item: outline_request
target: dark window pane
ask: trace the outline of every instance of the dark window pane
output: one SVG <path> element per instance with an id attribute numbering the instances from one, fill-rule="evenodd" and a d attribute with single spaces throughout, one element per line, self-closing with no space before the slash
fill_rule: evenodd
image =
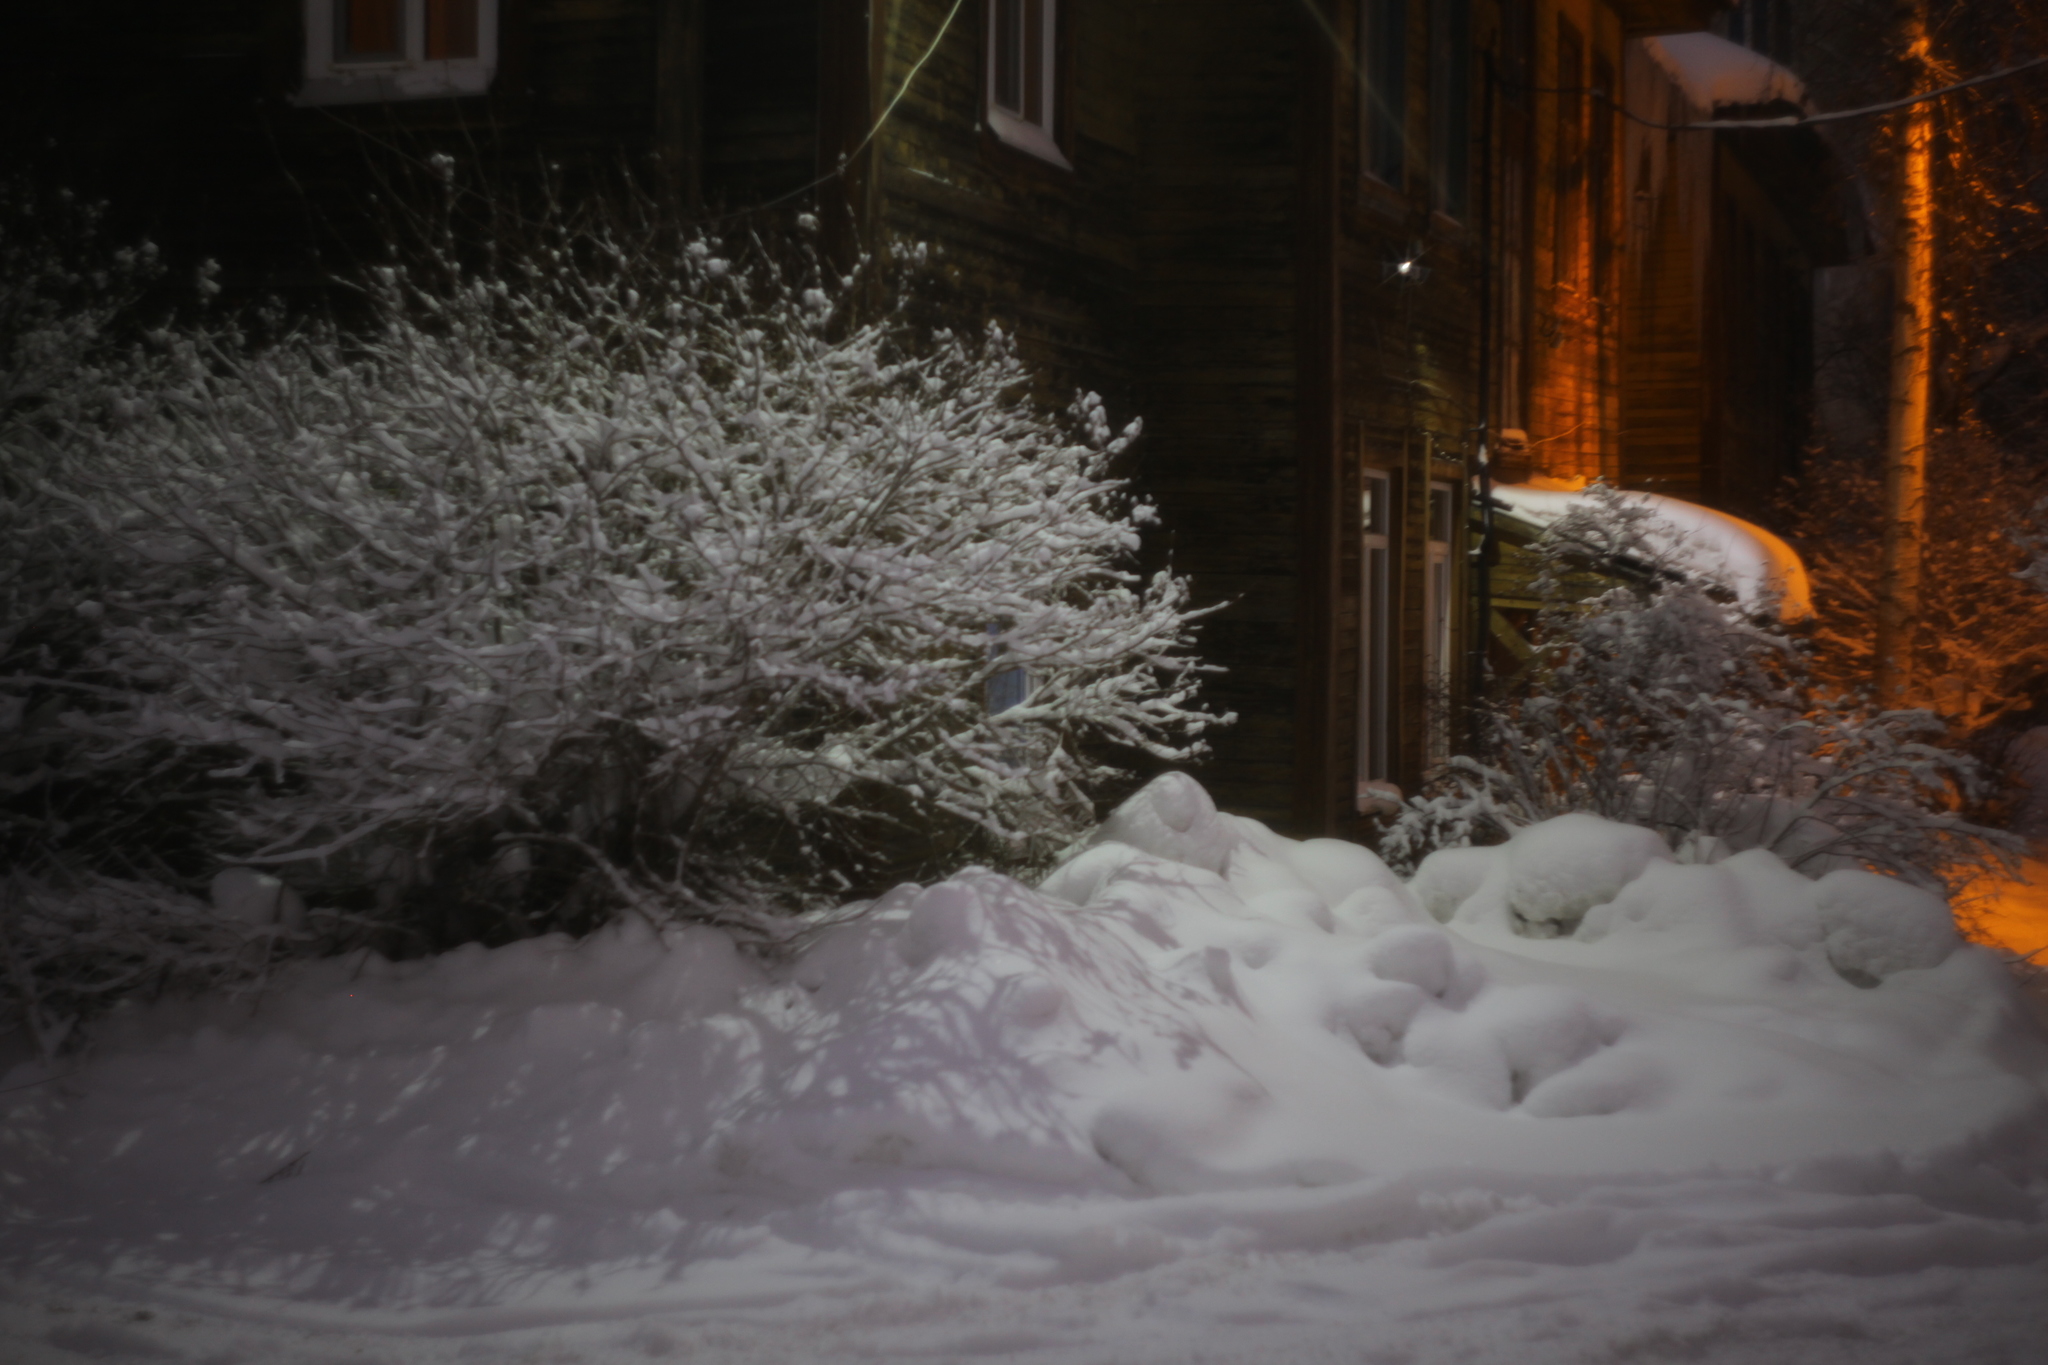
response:
<path id="1" fill-rule="evenodd" d="M 1607 296 L 1614 288 L 1615 245 L 1617 170 L 1617 84 L 1615 71 L 1610 61 L 1596 54 L 1592 62 L 1592 96 L 1589 106 L 1590 127 L 1587 198 L 1592 227 L 1593 261 L 1591 288 L 1596 295 Z"/>
<path id="2" fill-rule="evenodd" d="M 1050 54 L 1046 51 L 1044 0 L 1023 0 L 1022 47 L 1024 54 L 1024 102 L 1021 108 L 1026 121 L 1045 127 L 1050 125 L 1045 107 L 1046 66 Z"/>
<path id="3" fill-rule="evenodd" d="M 403 0 L 337 0 L 336 9 L 337 31 L 337 57 L 341 59 L 393 59 L 403 56 L 402 20 L 403 16 Z"/>
<path id="4" fill-rule="evenodd" d="M 1361 25 L 1361 96 L 1367 173 L 1390 184 L 1399 185 L 1405 163 L 1406 123 L 1407 8 L 1404 0 L 1370 0 Z"/>
<path id="5" fill-rule="evenodd" d="M 1024 25 L 1026 5 L 1023 0 L 995 0 L 992 6 L 993 40 L 992 53 L 994 100 L 997 107 L 1022 116 L 1025 106 L 1025 42 Z"/>
<path id="6" fill-rule="evenodd" d="M 431 60 L 475 58 L 478 54 L 478 0 L 425 0 L 425 57 Z"/>
<path id="7" fill-rule="evenodd" d="M 1583 43 L 1576 27 L 1560 15 L 1558 22 L 1557 88 L 1554 163 L 1554 204 L 1555 210 L 1553 279 L 1560 284 L 1576 285 L 1579 273 L 1581 193 L 1584 182 L 1584 94 L 1585 71 Z"/>
<path id="8" fill-rule="evenodd" d="M 1453 503 L 1450 490 L 1434 486 L 1429 493 L 1429 534 L 1432 541 L 1447 542 L 1451 539 L 1453 527 Z"/>
<path id="9" fill-rule="evenodd" d="M 1432 13 L 1431 158 L 1434 207 L 1451 217 L 1461 219 L 1467 215 L 1469 193 L 1470 121 L 1472 48 L 1469 0 L 1435 0 Z"/>

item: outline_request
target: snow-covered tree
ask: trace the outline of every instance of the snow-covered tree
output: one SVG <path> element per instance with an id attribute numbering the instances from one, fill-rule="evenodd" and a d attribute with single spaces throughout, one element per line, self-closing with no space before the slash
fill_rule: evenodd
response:
<path id="1" fill-rule="evenodd" d="M 9 633 L 0 639 L 0 760 L 9 775 L 6 853 L 49 889 L 157 886 L 173 900 L 237 864 L 277 874 L 313 908 L 306 924 L 402 931 L 425 944 L 591 925 L 620 912 L 701 919 L 772 939 L 788 913 L 966 858 L 1029 865 L 1084 829 L 1116 749 L 1182 762 L 1217 717 L 1198 709 L 1188 584 L 1167 572 L 1142 581 L 1129 567 L 1150 512 L 1111 473 L 1138 426 L 1115 432 L 1093 394 L 1058 419 L 1033 404 L 1028 373 L 1006 335 L 923 330 L 802 248 L 556 219 L 524 250 L 475 253 L 450 240 L 359 279 L 362 324 L 264 321 L 264 341 L 224 324 L 164 326 L 135 347 L 99 346 L 3 435 Z"/>
<path id="2" fill-rule="evenodd" d="M 1489 743 L 1483 754 L 1454 757 L 1430 789 L 1411 801 L 1387 831 L 1385 849 L 1398 862 L 1413 863 L 1436 846 L 1496 842 L 1514 830 L 1575 810 L 1658 830 L 1673 848 L 1697 857 L 1762 846 L 1813 874 L 1843 866 L 1870 866 L 1932 885 L 1999 855 L 2010 841 L 1963 819 L 1954 808 L 1977 780 L 1970 759 L 1934 745 L 1943 724 L 1927 711 L 1864 712 L 1818 698 L 1810 688 L 1803 643 L 1727 589 L 1679 567 L 1675 528 L 1660 525 L 1650 505 L 1598 484 L 1585 503 L 1555 522 L 1535 545 L 1543 565 L 1536 584 L 1547 600 L 1536 621 L 1537 662 L 1517 689 L 1488 706 L 1481 721 Z"/>
<path id="3" fill-rule="evenodd" d="M 1901 673 L 1908 700 L 1943 717 L 1962 739 L 1984 737 L 2048 699 L 2048 599 L 2022 581 L 2029 537 L 2038 534 L 2043 519 L 2028 514 L 2044 492 L 2044 471 L 1996 444 L 1983 429 L 1936 433 L 1930 446 L 1943 490 L 1926 508 L 1925 579 L 1940 590 L 1924 592 L 1906 644 L 1912 665 Z M 1812 666 L 1816 676 L 1842 692 L 1869 688 L 1875 676 L 1874 646 L 1880 572 L 1881 489 L 1877 469 L 1862 461 L 1824 452 L 1810 461 L 1793 504 L 1791 533 L 1806 551 L 1819 619 Z"/>

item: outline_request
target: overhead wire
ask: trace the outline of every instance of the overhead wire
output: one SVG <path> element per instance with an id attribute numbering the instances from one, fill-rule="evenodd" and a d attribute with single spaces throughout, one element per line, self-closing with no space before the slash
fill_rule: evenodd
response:
<path id="1" fill-rule="evenodd" d="M 1817 125 L 1882 114 L 2046 66 L 2047 55 L 1941 87 L 1892 100 L 1845 110 L 1754 119 L 1712 119 L 1681 123 L 1655 121 L 1629 109 L 1607 91 L 1593 87 L 1543 87 L 1502 80 L 1503 86 L 1516 86 L 1526 93 L 1588 95 L 1611 105 L 1626 118 L 1638 125 L 1661 131 L 1717 131 L 1783 129 Z"/>

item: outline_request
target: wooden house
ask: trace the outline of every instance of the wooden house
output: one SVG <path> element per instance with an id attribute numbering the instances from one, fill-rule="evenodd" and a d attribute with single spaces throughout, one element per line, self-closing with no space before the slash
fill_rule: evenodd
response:
<path id="1" fill-rule="evenodd" d="M 1150 554 L 1193 577 L 1199 599 L 1228 603 L 1203 629 L 1215 705 L 1238 713 L 1200 777 L 1226 806 L 1298 833 L 1364 834 L 1369 813 L 1451 750 L 1478 640 L 1467 527 L 1483 441 L 1504 427 L 1530 433 L 1516 476 L 1611 476 L 1744 507 L 1789 444 L 1798 365 L 1731 369 L 1747 338 L 1797 326 L 1797 292 L 1768 271 L 1814 259 L 1772 197 L 1803 193 L 1734 142 L 1691 133 L 1675 153 L 1622 117 L 1634 103 L 1675 114 L 1642 40 L 1706 25 L 1715 0 L 188 0 L 81 0 L 17 9 L 0 24 L 8 145 L 33 148 L 84 192 L 108 197 L 174 252 L 219 256 L 252 289 L 289 290 L 319 270 L 379 151 L 661 166 L 685 215 L 720 216 L 754 205 L 809 206 L 870 249 L 927 242 L 943 278 L 942 307 L 1016 334 L 1054 402 L 1085 386 L 1147 425 L 1127 471 L 1163 514 Z"/>

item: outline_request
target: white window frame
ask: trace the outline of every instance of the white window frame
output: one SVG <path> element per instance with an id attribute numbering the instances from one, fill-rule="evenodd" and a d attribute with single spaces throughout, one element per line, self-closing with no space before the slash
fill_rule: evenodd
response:
<path id="1" fill-rule="evenodd" d="M 1395 569 L 1393 533 L 1395 518 L 1392 474 L 1379 468 L 1365 468 L 1362 472 L 1358 697 L 1358 730 L 1356 768 L 1356 808 L 1361 814 L 1379 808 L 1390 796 L 1398 804 L 1398 790 L 1390 786 L 1393 758 L 1392 696 L 1395 613 L 1399 610 L 1393 583 Z"/>
<path id="2" fill-rule="evenodd" d="M 301 106 L 373 103 L 483 95 L 488 91 L 498 62 L 499 0 L 477 0 L 477 54 L 472 58 L 426 60 L 425 10 L 424 0 L 403 0 L 404 54 L 389 60 L 338 60 L 336 50 L 337 0 L 303 0 L 305 37 L 304 83 L 292 101 Z"/>
<path id="3" fill-rule="evenodd" d="M 1033 120 L 1024 109 L 1007 107 L 998 102 L 998 33 L 1002 0 L 985 0 L 985 96 L 983 116 L 986 125 L 1000 141 L 1066 170 L 1073 167 L 1055 139 L 1059 113 L 1058 28 L 1059 0 L 1037 0 L 1041 16 L 1034 33 L 1027 17 L 1031 0 L 1015 0 L 1020 9 L 1021 38 L 1028 54 L 1035 46 L 1039 76 L 1039 117 Z"/>

